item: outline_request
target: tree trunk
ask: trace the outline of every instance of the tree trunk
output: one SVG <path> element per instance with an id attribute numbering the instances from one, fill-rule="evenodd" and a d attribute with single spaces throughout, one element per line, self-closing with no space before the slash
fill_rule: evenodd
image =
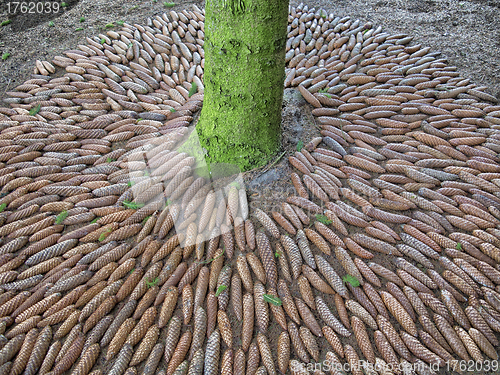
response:
<path id="1" fill-rule="evenodd" d="M 207 151 L 207 162 L 212 163 L 228 163 L 235 164 L 243 171 L 266 164 L 280 146 L 281 124 L 281 109 L 284 83 L 285 51 L 287 32 L 288 0 L 206 0 L 205 32 L 204 103 L 197 129 L 201 144 Z"/>

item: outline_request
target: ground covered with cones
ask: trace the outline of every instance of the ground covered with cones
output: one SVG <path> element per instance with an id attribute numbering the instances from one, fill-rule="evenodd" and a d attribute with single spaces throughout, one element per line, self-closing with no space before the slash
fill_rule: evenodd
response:
<path id="1" fill-rule="evenodd" d="M 465 78 L 438 53 L 413 42 L 410 35 L 386 33 L 383 28 L 302 5 L 290 8 L 285 86 L 301 94 L 321 135 L 297 143 L 296 152 L 287 151 L 289 191 L 270 209 L 257 207 L 245 188 L 249 180 L 237 174 L 209 178 L 185 142 L 203 102 L 203 61 L 204 11 L 197 7 L 168 13 L 91 38 L 61 56 L 37 62 L 35 75 L 8 93 L 0 110 L 0 235 L 2 239 L 0 250 L 0 372 L 12 374 L 126 374 L 311 373 L 402 373 L 410 370 L 420 374 L 453 370 L 497 372 L 500 323 L 500 159 L 500 108 L 495 97 Z"/>

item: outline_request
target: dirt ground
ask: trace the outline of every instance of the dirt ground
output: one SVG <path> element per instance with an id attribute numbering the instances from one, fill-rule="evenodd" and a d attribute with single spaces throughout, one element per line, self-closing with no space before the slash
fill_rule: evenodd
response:
<path id="1" fill-rule="evenodd" d="M 381 25 L 387 32 L 404 33 L 415 37 L 414 41 L 440 51 L 468 78 L 477 84 L 488 86 L 489 92 L 500 98 L 500 4 L 499 0 L 425 0 L 421 1 L 403 0 L 382 0 L 378 1 L 356 0 L 312 0 L 305 2 L 309 7 L 324 8 L 327 12 L 371 22 L 375 25 Z M 26 80 L 33 70 L 35 59 L 51 60 L 54 56 L 85 42 L 85 37 L 105 32 L 107 23 L 122 21 L 130 23 L 145 23 L 147 17 L 170 10 L 159 0 L 127 0 L 123 1 L 105 0 L 73 0 L 66 2 L 68 6 L 56 15 L 26 16 L 19 21 L 14 20 L 11 24 L 0 27 L 0 54 L 9 53 L 9 59 L 0 62 L 0 98 L 4 97 L 5 92 Z M 174 9 L 182 9 L 194 3 L 202 8 L 204 1 L 193 1 L 177 0 Z M 8 19 L 7 6 L 8 0 L 1 0 L 0 5 L 0 22 Z M 290 5 L 297 5 L 298 1 L 292 0 Z M 82 16 L 85 20 L 80 22 Z"/>
<path id="2" fill-rule="evenodd" d="M 449 59 L 450 63 L 457 66 L 465 77 L 471 78 L 472 82 L 490 87 L 489 92 L 500 97 L 500 16 L 500 1 L 496 0 L 426 0 L 422 1 L 394 0 L 369 1 L 364 0 L 312 0 L 305 3 L 312 7 L 320 7 L 339 16 L 349 16 L 380 25 L 388 32 L 405 33 L 415 37 L 414 41 L 440 51 Z M 15 20 L 7 26 L 0 27 L 0 54 L 9 53 L 9 58 L 5 61 L 0 61 L 0 99 L 5 92 L 26 80 L 33 70 L 35 59 L 44 59 L 51 60 L 53 56 L 84 42 L 85 37 L 105 32 L 107 23 L 122 21 L 130 23 L 144 23 L 146 18 L 170 10 L 163 5 L 163 1 L 150 0 L 146 1 L 136 0 L 117 1 L 109 0 L 66 1 L 68 9 L 55 15 L 25 16 L 20 23 Z M 194 3 L 203 7 L 204 1 L 194 1 L 177 0 L 174 9 L 181 9 Z M 7 0 L 2 0 L 0 7 L 0 22 L 8 18 Z M 297 1 L 292 0 L 291 5 L 298 5 Z M 38 22 L 43 22 L 35 26 L 29 27 Z M 81 17 L 86 21 L 80 22 Z"/>

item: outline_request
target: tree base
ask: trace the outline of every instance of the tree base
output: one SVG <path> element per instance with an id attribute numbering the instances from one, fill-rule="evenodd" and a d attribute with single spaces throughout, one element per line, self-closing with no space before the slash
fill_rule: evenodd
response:
<path id="1" fill-rule="evenodd" d="M 206 2 L 205 39 L 204 103 L 197 129 L 202 147 L 207 149 L 207 163 L 228 163 L 237 165 L 242 171 L 265 165 L 280 148 L 281 130 L 281 109 L 284 85 L 284 76 L 288 2 L 281 0 L 238 0 L 214 1 Z"/>

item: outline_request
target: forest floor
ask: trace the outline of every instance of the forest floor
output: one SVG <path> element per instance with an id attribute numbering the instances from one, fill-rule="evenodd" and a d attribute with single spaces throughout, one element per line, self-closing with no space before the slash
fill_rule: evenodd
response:
<path id="1" fill-rule="evenodd" d="M 472 83 L 489 87 L 486 91 L 500 98 L 500 0 L 426 0 L 422 1 L 396 0 L 369 1 L 365 0 L 312 0 L 305 3 L 310 7 L 321 8 L 340 17 L 348 16 L 383 27 L 388 33 L 404 33 L 415 37 L 413 42 L 432 47 L 433 51 L 441 51 L 451 65 L 456 65 L 463 77 L 470 78 Z M 27 15 L 14 17 L 11 23 L 0 28 L 0 56 L 8 52 L 9 56 L 5 61 L 0 60 L 0 100 L 5 97 L 5 93 L 28 79 L 34 68 L 36 59 L 51 61 L 53 57 L 86 42 L 85 37 L 107 33 L 112 23 L 118 28 L 117 21 L 145 24 L 147 18 L 165 12 L 187 8 L 194 4 L 203 7 L 204 1 L 176 0 L 174 8 L 166 8 L 163 1 L 149 0 L 127 0 L 118 2 L 113 0 L 69 0 L 57 14 Z M 254 181 L 248 187 L 261 208 L 271 210 L 274 202 L 281 201 L 291 184 L 287 182 L 290 171 L 286 156 L 281 154 L 281 159 L 274 164 L 273 168 L 265 167 L 247 175 L 246 181 Z M 308 105 L 290 90 L 285 96 L 283 119 L 283 151 L 293 152 L 298 142 L 305 142 L 319 134 L 313 123 L 313 119 Z M 8 19 L 7 0 L 0 4 L 0 22 Z M 296 6 L 299 2 L 292 0 L 289 4 Z"/>
<path id="2" fill-rule="evenodd" d="M 464 77 L 470 78 L 473 83 L 488 86 L 491 94 L 500 96 L 500 0 L 425 0 L 421 1 L 399 0 L 382 0 L 378 1 L 356 0 L 312 0 L 305 3 L 310 7 L 322 8 L 329 12 L 342 17 L 347 16 L 364 21 L 371 21 L 376 26 L 380 25 L 389 33 L 405 33 L 415 37 L 414 42 L 442 52 L 452 65 L 456 65 Z M 145 23 L 147 17 L 160 14 L 171 9 L 177 10 L 189 7 L 194 3 L 203 8 L 204 1 L 177 0 L 174 8 L 166 8 L 163 1 L 147 0 L 127 0 L 118 2 L 114 0 L 67 0 L 66 7 L 56 14 L 29 15 L 13 17 L 11 25 L 0 26 L 0 55 L 9 52 L 10 56 L 4 61 L 0 61 L 0 98 L 9 90 L 25 81 L 33 70 L 35 59 L 49 60 L 65 51 L 85 42 L 85 37 L 107 32 L 106 25 L 119 21 L 130 23 Z M 1 0 L 0 5 L 0 22 L 8 20 L 8 0 Z M 297 5 L 298 1 L 292 0 L 290 5 Z"/>
<path id="3" fill-rule="evenodd" d="M 467 1 L 449 0 L 425 0 L 421 1 L 389 0 L 372 1 L 364 0 L 312 0 L 306 3 L 310 7 L 322 8 L 341 17 L 346 16 L 366 22 L 370 21 L 376 26 L 381 25 L 388 33 L 404 33 L 415 37 L 413 42 L 432 47 L 433 51 L 441 51 L 451 65 L 456 65 L 463 77 L 470 78 L 472 83 L 489 87 L 486 91 L 500 98 L 500 0 L 472 0 Z M 148 17 L 167 12 L 171 9 L 178 10 L 189 7 L 193 4 L 203 7 L 204 1 L 194 1 L 177 0 L 174 8 L 166 8 L 162 1 L 124 0 L 74 0 L 67 2 L 68 6 L 59 14 L 50 16 L 46 15 L 16 19 L 10 24 L 0 28 L 0 55 L 11 54 L 3 62 L 0 58 L 0 100 L 5 97 L 5 93 L 28 79 L 34 68 L 36 59 L 51 61 L 53 57 L 86 42 L 84 38 L 106 33 L 108 24 L 122 21 L 132 24 L 145 24 Z M 294 89 L 286 89 L 283 110 L 283 149 L 271 165 L 245 174 L 251 207 L 258 207 L 268 212 L 275 209 L 274 205 L 284 201 L 293 189 L 289 176 L 292 170 L 287 159 L 295 151 L 299 142 L 307 143 L 312 137 L 320 135 L 310 111 L 310 107 Z M 0 23 L 8 18 L 6 5 L 9 0 L 2 0 L 0 7 Z M 271 332 L 280 330 L 277 326 L 271 328 Z M 291 5 L 298 5 L 297 1 L 291 1 Z"/>

